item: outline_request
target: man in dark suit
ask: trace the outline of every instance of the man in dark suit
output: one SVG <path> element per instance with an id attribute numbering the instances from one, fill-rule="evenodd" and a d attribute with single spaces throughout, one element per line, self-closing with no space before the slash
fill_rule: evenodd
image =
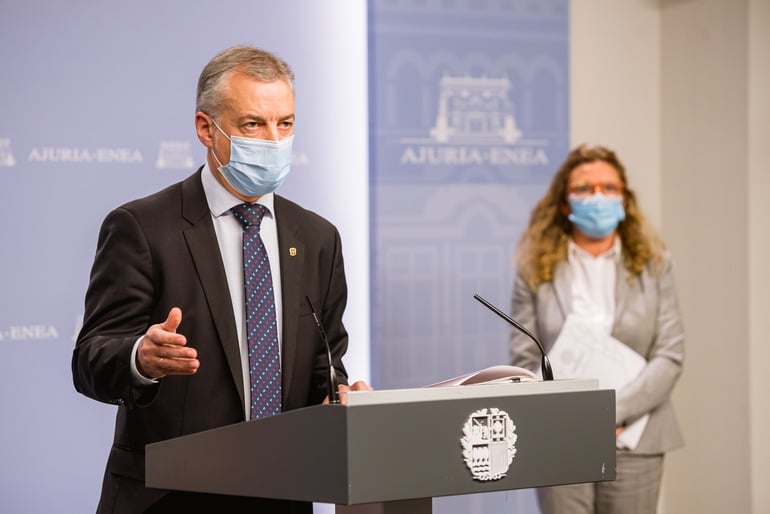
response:
<path id="1" fill-rule="evenodd" d="M 239 45 L 220 53 L 205 67 L 199 79 L 195 122 L 198 138 L 207 149 L 207 163 L 187 179 L 153 195 L 129 203 L 109 213 L 102 225 L 86 298 L 84 322 L 73 353 L 72 366 L 75 389 L 93 399 L 118 405 L 114 443 L 107 463 L 98 513 L 168 512 L 312 512 L 311 504 L 157 490 L 144 487 L 145 444 L 261 417 L 251 404 L 262 402 L 260 386 L 254 386 L 252 333 L 273 334 L 278 387 L 276 409 L 285 411 L 324 402 L 329 374 L 326 350 L 305 297 L 311 298 L 326 329 L 341 390 L 371 389 L 361 381 L 347 387 L 347 375 L 341 360 L 349 343 L 342 320 L 347 294 L 339 233 L 328 221 L 273 193 L 290 168 L 294 115 L 293 73 L 285 62 L 263 50 Z M 251 262 L 251 246 L 246 249 L 246 231 L 235 212 L 238 208 L 258 209 L 262 220 L 258 227 L 258 244 L 264 248 L 270 301 L 263 302 L 266 320 L 253 321 L 249 313 L 249 279 L 244 277 L 244 261 Z"/>

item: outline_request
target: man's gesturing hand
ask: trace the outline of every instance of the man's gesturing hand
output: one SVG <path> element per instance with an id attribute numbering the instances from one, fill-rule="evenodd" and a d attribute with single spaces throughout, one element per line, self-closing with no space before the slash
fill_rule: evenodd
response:
<path id="1" fill-rule="evenodd" d="M 152 325 L 141 339 L 136 353 L 137 367 L 139 372 L 146 377 L 156 379 L 169 375 L 190 375 L 196 373 L 200 364 L 197 358 L 197 350 L 186 346 L 187 339 L 184 335 L 176 333 L 182 319 L 181 309 L 175 307 L 170 310 L 167 318 L 163 323 Z"/>

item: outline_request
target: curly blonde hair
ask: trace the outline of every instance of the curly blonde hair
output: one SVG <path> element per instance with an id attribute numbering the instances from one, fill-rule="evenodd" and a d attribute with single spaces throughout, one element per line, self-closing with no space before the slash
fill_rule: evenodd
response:
<path id="1" fill-rule="evenodd" d="M 552 280 L 555 266 L 567 258 L 567 249 L 572 230 L 572 224 L 564 213 L 563 207 L 567 204 L 567 187 L 571 172 L 577 167 L 583 164 L 598 161 L 606 162 L 616 170 L 624 187 L 626 218 L 618 225 L 617 232 L 621 241 L 624 266 L 629 272 L 631 279 L 639 275 L 650 262 L 657 264 L 661 262 L 664 250 L 663 242 L 641 212 L 634 193 L 629 187 L 624 166 L 613 151 L 603 146 L 582 144 L 571 151 L 554 176 L 544 197 L 540 199 L 531 213 L 530 222 L 519 243 L 516 255 L 517 266 L 533 290 L 540 284 Z"/>

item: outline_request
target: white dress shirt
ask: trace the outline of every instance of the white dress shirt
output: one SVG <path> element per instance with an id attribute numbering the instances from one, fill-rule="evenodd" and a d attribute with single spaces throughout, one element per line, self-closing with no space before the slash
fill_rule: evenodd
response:
<path id="1" fill-rule="evenodd" d="M 600 324 L 609 335 L 612 328 L 615 312 L 615 290 L 617 270 L 617 264 L 621 256 L 621 247 L 620 238 L 616 236 L 612 247 L 606 252 L 595 257 L 581 248 L 570 239 L 568 246 L 568 263 L 571 269 L 573 278 L 571 288 L 573 313 L 587 320 Z"/>

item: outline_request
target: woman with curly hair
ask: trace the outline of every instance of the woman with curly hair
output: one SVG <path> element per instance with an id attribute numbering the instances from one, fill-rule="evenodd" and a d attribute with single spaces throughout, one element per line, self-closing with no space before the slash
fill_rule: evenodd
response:
<path id="1" fill-rule="evenodd" d="M 624 166 L 612 150 L 597 145 L 581 145 L 571 151 L 555 175 L 546 194 L 536 205 L 517 249 L 517 271 L 512 304 L 512 314 L 539 338 L 548 352 L 553 345 L 569 315 L 592 323 L 645 358 L 646 364 L 638 376 L 616 392 L 616 420 L 617 432 L 646 414 L 650 416 L 638 444 L 632 450 L 617 444 L 617 481 L 612 481 L 542 488 L 537 491 L 542 514 L 619 513 L 655 513 L 657 505 L 665 452 L 682 446 L 683 442 L 670 399 L 671 392 L 681 372 L 684 355 L 684 334 L 673 277 L 671 257 L 660 238 L 641 212 L 635 194 L 629 187 Z M 510 338 L 514 365 L 537 369 L 540 362 L 540 352 L 531 340 L 516 330 Z"/>

